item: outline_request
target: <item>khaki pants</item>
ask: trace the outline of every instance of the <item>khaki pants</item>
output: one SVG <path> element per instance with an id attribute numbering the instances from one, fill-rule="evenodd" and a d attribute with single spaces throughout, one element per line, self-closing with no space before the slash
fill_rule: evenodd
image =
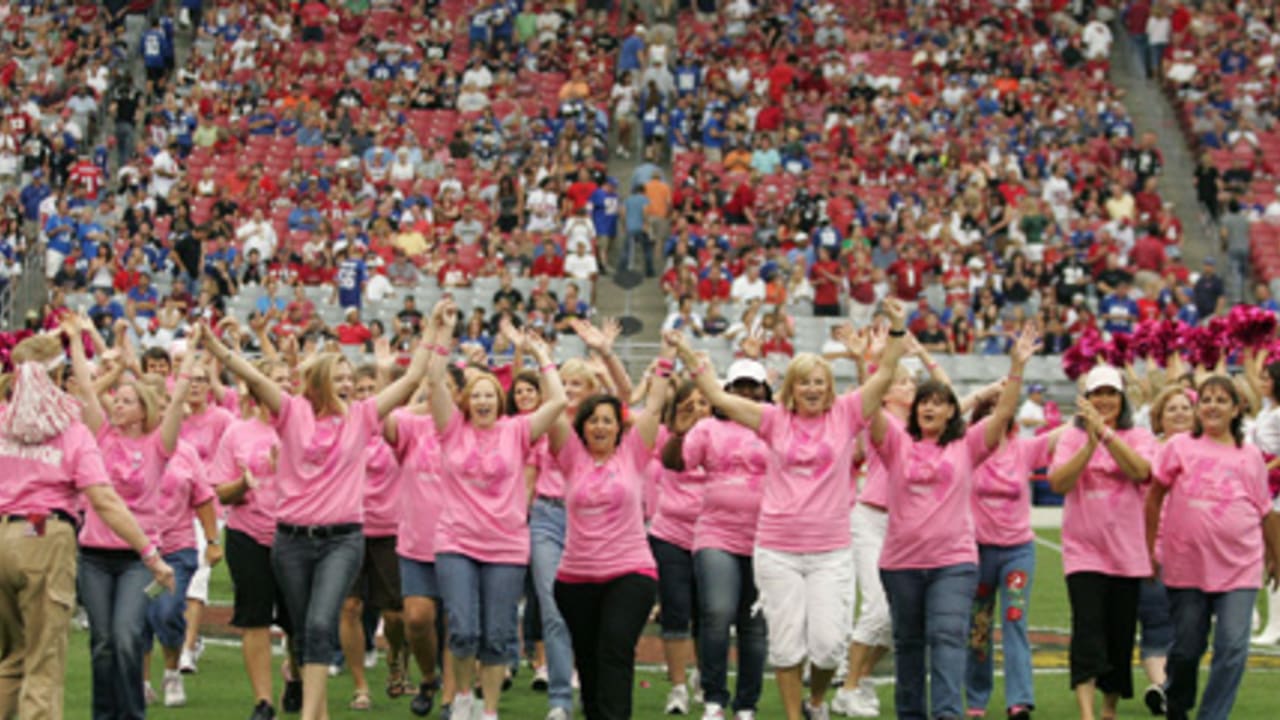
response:
<path id="1" fill-rule="evenodd" d="M 69 626 L 75 604 L 76 542 L 74 528 L 65 521 L 49 518 L 44 537 L 30 536 L 27 522 L 0 522 L 0 720 L 60 720 L 63 716 L 63 693 Z"/>

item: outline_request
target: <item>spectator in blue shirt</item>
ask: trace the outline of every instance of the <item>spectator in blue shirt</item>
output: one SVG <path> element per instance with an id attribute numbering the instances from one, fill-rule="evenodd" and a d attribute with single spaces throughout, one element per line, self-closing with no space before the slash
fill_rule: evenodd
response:
<path id="1" fill-rule="evenodd" d="M 110 287 L 97 286 L 93 290 L 94 303 L 87 311 L 89 316 L 96 320 L 99 315 L 107 315 L 113 321 L 124 317 L 124 308 L 112 298 L 112 292 Z"/>
<path id="2" fill-rule="evenodd" d="M 260 104 L 253 113 L 248 116 L 246 123 L 249 134 L 254 135 L 272 135 L 276 132 L 277 120 L 275 116 L 265 104 Z"/>
<path id="3" fill-rule="evenodd" d="M 57 212 L 49 216 L 44 225 L 47 253 L 46 270 L 51 278 L 56 272 L 70 252 L 75 239 L 77 226 L 74 216 L 68 207 L 67 201 L 64 197 L 57 202 Z"/>
<path id="4" fill-rule="evenodd" d="M 1100 313 L 1102 317 L 1104 330 L 1111 333 L 1121 332 L 1128 333 L 1132 331 L 1139 314 L 1139 309 L 1135 300 L 1129 296 L 1129 283 L 1122 281 L 1116 287 L 1114 293 L 1104 298 L 1100 304 Z"/>
<path id="5" fill-rule="evenodd" d="M 33 170 L 31 183 L 23 188 L 19 198 L 22 206 L 25 220 L 33 222 L 39 220 L 39 206 L 52 192 L 51 188 L 44 180 L 44 171 L 40 169 Z"/>
<path id="6" fill-rule="evenodd" d="M 618 266 L 619 272 L 629 270 L 633 253 L 638 243 L 644 256 L 646 275 L 654 278 L 653 253 L 654 240 L 645 232 L 645 211 L 650 201 L 645 194 L 643 184 L 634 184 L 623 205 L 623 214 L 626 236 Z"/>
<path id="7" fill-rule="evenodd" d="M 291 231 L 313 232 L 319 227 L 323 219 L 316 207 L 314 201 L 309 197 L 305 197 L 300 207 L 295 207 L 289 214 L 287 222 Z"/>
<path id="8" fill-rule="evenodd" d="M 360 308 L 362 303 L 363 288 L 367 277 L 366 265 L 360 255 L 358 246 L 354 243 L 346 245 L 343 249 L 343 258 L 338 267 L 336 279 L 336 289 L 338 302 L 341 308 Z"/>
<path id="9" fill-rule="evenodd" d="M 140 46 L 143 62 L 149 83 L 159 84 L 166 76 L 172 54 L 170 41 L 160 25 L 159 19 L 155 19 L 149 30 L 143 33 L 140 39 Z"/>
<path id="10" fill-rule="evenodd" d="M 646 28 L 642 25 L 638 25 L 628 37 L 621 44 L 616 70 L 618 76 L 627 71 L 639 71 L 642 67 L 642 57 L 646 49 Z"/>
<path id="11" fill-rule="evenodd" d="M 157 290 L 151 284 L 151 275 L 144 271 L 139 277 L 138 284 L 127 292 L 127 299 L 137 317 L 148 319 L 154 318 L 158 307 L 159 297 Z"/>
<path id="12" fill-rule="evenodd" d="M 593 191 L 588 200 L 590 207 L 593 224 L 598 238 L 613 239 L 617 233 L 620 202 L 616 191 L 617 181 L 614 177 L 607 177 L 603 185 Z"/>

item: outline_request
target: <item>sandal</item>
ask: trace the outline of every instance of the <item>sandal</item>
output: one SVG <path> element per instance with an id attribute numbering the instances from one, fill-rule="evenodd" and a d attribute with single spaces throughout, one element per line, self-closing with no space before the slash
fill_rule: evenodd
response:
<path id="1" fill-rule="evenodd" d="M 349 709 L 355 711 L 366 711 L 371 710 L 373 705 L 370 692 L 366 690 L 356 690 L 349 705 Z"/>
<path id="2" fill-rule="evenodd" d="M 394 662 L 389 663 L 387 680 L 386 681 L 386 692 L 389 698 L 396 699 L 412 691 L 413 689 L 399 663 Z"/>

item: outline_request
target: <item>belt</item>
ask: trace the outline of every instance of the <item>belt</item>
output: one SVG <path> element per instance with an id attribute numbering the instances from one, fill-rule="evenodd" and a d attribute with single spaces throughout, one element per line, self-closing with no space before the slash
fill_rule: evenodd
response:
<path id="1" fill-rule="evenodd" d="M 302 526 L 283 523 L 278 523 L 276 527 L 278 531 L 286 535 L 323 539 L 353 533 L 358 533 L 362 531 L 362 525 L 358 523 L 347 523 L 327 525 Z"/>
<path id="2" fill-rule="evenodd" d="M 78 523 L 76 519 L 69 513 L 60 509 L 51 511 L 43 516 L 45 519 L 55 519 L 69 524 L 75 527 Z M 35 514 L 5 514 L 0 516 L 0 524 L 15 522 L 25 522 L 34 521 L 39 517 Z"/>
<path id="3" fill-rule="evenodd" d="M 565 501 L 563 497 L 553 497 L 542 495 L 538 495 L 534 498 L 538 501 L 557 507 L 563 508 L 565 505 Z"/>

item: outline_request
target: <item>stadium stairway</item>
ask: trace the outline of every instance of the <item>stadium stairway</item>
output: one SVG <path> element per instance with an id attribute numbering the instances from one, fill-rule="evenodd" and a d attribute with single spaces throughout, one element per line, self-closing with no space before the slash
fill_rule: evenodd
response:
<path id="1" fill-rule="evenodd" d="M 1181 222 L 1184 235 L 1183 247 L 1184 261 L 1193 271 L 1198 270 L 1204 256 L 1219 254 L 1215 231 L 1200 208 L 1195 189 L 1195 159 L 1179 126 L 1177 114 L 1156 82 L 1146 78 L 1135 43 L 1130 39 L 1122 23 L 1117 19 L 1110 25 L 1115 39 L 1111 54 L 1111 78 L 1114 85 L 1124 91 L 1123 101 L 1135 125 L 1135 135 L 1151 132 L 1155 133 L 1164 164 L 1158 183 L 1160 196 L 1173 204 L 1175 214 Z"/>

